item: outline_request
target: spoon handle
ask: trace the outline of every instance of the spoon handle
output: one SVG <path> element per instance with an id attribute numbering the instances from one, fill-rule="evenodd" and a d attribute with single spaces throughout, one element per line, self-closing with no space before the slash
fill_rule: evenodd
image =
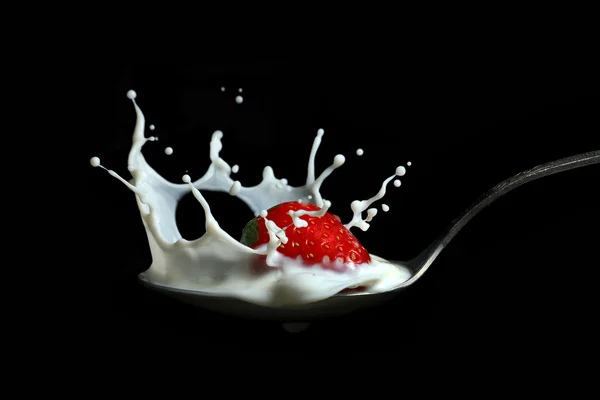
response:
<path id="1" fill-rule="evenodd" d="M 499 183 L 475 200 L 466 210 L 450 223 L 443 233 L 420 254 L 408 263 L 413 270 L 415 274 L 406 284 L 411 284 L 422 275 L 435 259 L 441 251 L 467 223 L 478 213 L 483 209 L 501 196 L 518 187 L 528 182 L 557 173 L 584 166 L 600 163 L 600 151 L 593 151 L 564 158 L 539 165 L 519 173 Z"/>

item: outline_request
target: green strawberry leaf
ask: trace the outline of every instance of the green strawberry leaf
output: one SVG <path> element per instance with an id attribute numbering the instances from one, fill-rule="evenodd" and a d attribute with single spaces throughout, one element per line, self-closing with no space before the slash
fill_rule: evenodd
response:
<path id="1" fill-rule="evenodd" d="M 243 229 L 241 238 L 240 242 L 246 246 L 250 247 L 257 242 L 259 237 L 258 230 L 258 223 L 256 219 L 251 219 L 246 225 Z"/>

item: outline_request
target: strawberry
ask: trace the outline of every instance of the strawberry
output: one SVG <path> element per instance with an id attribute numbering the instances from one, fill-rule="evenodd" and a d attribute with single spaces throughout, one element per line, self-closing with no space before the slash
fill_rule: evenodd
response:
<path id="1" fill-rule="evenodd" d="M 321 210 L 316 205 L 309 203 L 300 203 L 295 201 L 278 204 L 267 211 L 267 218 L 275 223 L 278 227 L 283 228 L 288 239 L 287 243 L 278 245 L 277 251 L 286 256 L 294 259 L 300 256 L 304 264 L 308 266 L 322 263 L 323 268 L 334 269 L 334 261 L 341 261 L 345 264 L 355 264 L 370 263 L 371 259 L 369 254 L 356 238 L 341 222 L 339 217 L 327 212 L 321 217 L 303 215 L 299 217 L 309 224 L 305 227 L 297 228 L 293 223 L 289 212 L 301 210 L 314 211 Z M 269 243 L 269 234 L 263 217 L 258 216 L 247 223 L 242 233 L 241 243 L 253 248 Z M 326 255 L 330 262 L 324 261 Z"/>

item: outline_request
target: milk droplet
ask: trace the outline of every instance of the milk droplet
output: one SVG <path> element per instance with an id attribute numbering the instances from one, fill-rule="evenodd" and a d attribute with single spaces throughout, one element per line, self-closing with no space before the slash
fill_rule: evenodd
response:
<path id="1" fill-rule="evenodd" d="M 264 218 L 266 217 L 268 213 L 267 212 L 266 210 L 262 210 L 260 213 L 260 216 Z"/>
<path id="2" fill-rule="evenodd" d="M 342 166 L 345 162 L 345 158 L 343 155 L 339 154 L 334 157 L 334 161 L 333 164 L 335 168 Z"/>
<path id="3" fill-rule="evenodd" d="M 398 172 L 401 172 L 398 167 L 395 174 L 385 179 L 378 193 L 369 199 L 361 201 L 357 200 L 352 201 L 350 206 L 353 212 L 353 216 L 350 222 L 344 225 L 348 229 L 353 227 L 357 227 L 364 231 L 368 230 L 370 225 L 368 223 L 375 214 L 370 215 L 368 210 L 367 212 L 367 218 L 363 220 L 360 214 L 364 211 L 374 202 L 382 198 L 386 192 L 386 185 L 396 177 Z M 400 181 L 396 180 L 393 184 L 397 187 L 400 186 Z M 376 209 L 369 209 L 374 210 L 376 214 Z"/>
<path id="4" fill-rule="evenodd" d="M 366 222 L 370 222 L 377 213 L 379 211 L 375 208 L 371 208 L 367 210 L 367 217 L 365 220 Z"/>
<path id="5" fill-rule="evenodd" d="M 398 180 L 395 180 L 393 184 L 394 184 L 395 187 L 400 187 L 401 185 L 401 181 L 397 179 Z"/>
<path id="6" fill-rule="evenodd" d="M 239 170 L 239 165 L 234 165 L 231 170 L 232 170 L 233 173 L 237 173 Z"/>
<path id="7" fill-rule="evenodd" d="M 239 93 L 242 93 L 243 91 L 242 87 L 241 89 L 240 87 L 238 90 Z"/>
<path id="8" fill-rule="evenodd" d="M 382 204 L 381 207 L 384 212 L 388 212 L 390 208 L 389 207 L 387 204 Z"/>
<path id="9" fill-rule="evenodd" d="M 282 178 L 280 181 L 280 182 L 282 185 L 286 185 L 288 184 L 288 180 L 286 178 Z"/>
<path id="10" fill-rule="evenodd" d="M 234 182 L 229 190 L 229 192 L 232 196 L 236 196 L 239 192 L 241 188 L 241 184 L 240 181 L 234 181 Z"/>
<path id="11" fill-rule="evenodd" d="M 318 129 L 317 134 L 319 135 L 323 135 L 324 133 L 324 129 Z"/>
<path id="12" fill-rule="evenodd" d="M 131 100 L 135 99 L 137 96 L 136 92 L 133 90 L 129 90 L 127 93 L 127 98 Z"/>
<path id="13" fill-rule="evenodd" d="M 312 199 L 314 197 L 312 195 L 308 195 L 307 197 L 308 199 Z"/>
<path id="14" fill-rule="evenodd" d="M 225 91 L 225 87 L 223 87 L 225 86 L 221 87 L 221 91 L 224 92 Z"/>
<path id="15" fill-rule="evenodd" d="M 263 169 L 262 177 L 263 175 L 263 180 L 269 180 L 274 178 L 274 172 L 272 168 L 273 167 L 267 166 Z"/>
<path id="16" fill-rule="evenodd" d="M 191 181 L 191 177 L 187 174 L 185 174 L 184 176 L 183 174 L 182 181 L 185 183 L 190 183 Z"/>
<path id="17" fill-rule="evenodd" d="M 288 241 L 285 230 L 277 226 L 274 222 L 269 220 L 266 216 L 266 211 L 263 210 L 265 214 L 264 218 L 266 227 L 270 238 L 269 242 L 267 245 L 267 265 L 269 265 L 269 260 L 273 261 L 273 259 L 277 257 L 275 254 L 277 249 L 281 243 L 286 244 Z"/>
<path id="18" fill-rule="evenodd" d="M 150 130 L 155 130 L 155 125 L 151 124 L 149 127 Z"/>
<path id="19" fill-rule="evenodd" d="M 396 170 L 396 175 L 398 176 L 402 176 L 406 174 L 406 170 L 405 167 L 401 166 L 398 166 Z"/>
<path id="20" fill-rule="evenodd" d="M 303 215 L 308 215 L 316 217 L 321 217 L 325 215 L 325 214 L 331 206 L 331 202 L 325 199 L 323 207 L 319 210 L 313 211 L 302 210 L 294 211 L 289 211 L 289 215 L 292 217 L 292 221 L 294 225 L 298 228 L 300 228 L 308 226 L 308 222 L 299 218 Z"/>
<path id="21" fill-rule="evenodd" d="M 360 148 L 356 150 L 356 154 L 359 156 L 362 156 L 364 154 L 364 150 Z"/>
<path id="22" fill-rule="evenodd" d="M 93 157 L 90 159 L 90 163 L 92 167 L 98 167 L 100 164 L 100 159 L 97 157 Z"/>
<path id="23" fill-rule="evenodd" d="M 166 155 L 170 155 L 173 154 L 173 149 L 170 147 L 166 147 L 165 150 L 164 149 Z"/>
<path id="24" fill-rule="evenodd" d="M 243 97 L 241 96 L 236 96 L 235 100 L 237 104 L 241 104 L 243 101 Z"/>
<path id="25" fill-rule="evenodd" d="M 411 161 L 407 162 L 407 166 L 411 166 L 413 164 L 410 162 Z"/>
<path id="26" fill-rule="evenodd" d="M 308 226 L 308 222 L 297 217 L 292 216 L 294 225 L 295 227 L 300 228 L 306 227 Z M 290 213 L 293 213 L 293 211 L 290 211 Z"/>

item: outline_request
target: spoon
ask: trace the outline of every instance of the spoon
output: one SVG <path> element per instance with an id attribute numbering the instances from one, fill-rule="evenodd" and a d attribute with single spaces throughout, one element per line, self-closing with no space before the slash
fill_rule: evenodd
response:
<path id="1" fill-rule="evenodd" d="M 499 183 L 475 200 L 466 210 L 450 223 L 441 235 L 412 260 L 399 263 L 411 270 L 411 278 L 391 290 L 381 293 L 357 292 L 346 292 L 337 294 L 329 298 L 308 304 L 277 308 L 260 306 L 237 299 L 217 296 L 207 292 L 178 289 L 152 283 L 142 272 L 139 276 L 140 282 L 146 286 L 175 298 L 183 302 L 211 310 L 239 316 L 297 323 L 346 314 L 362 309 L 378 305 L 388 300 L 420 279 L 440 253 L 465 225 L 484 208 L 503 195 L 524 184 L 543 177 L 580 167 L 600 163 L 600 151 L 592 151 L 545 163 L 519 173 Z M 307 326 L 283 324 L 290 331 L 299 331 Z"/>

